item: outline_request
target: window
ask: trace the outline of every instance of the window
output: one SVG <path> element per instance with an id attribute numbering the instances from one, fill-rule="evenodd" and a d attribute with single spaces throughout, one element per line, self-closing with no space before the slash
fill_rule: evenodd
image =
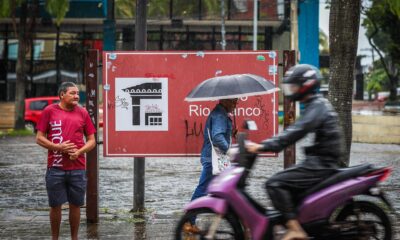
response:
<path id="1" fill-rule="evenodd" d="M 46 100 L 41 100 L 39 101 L 35 101 L 31 102 L 29 106 L 30 110 L 42 110 L 48 105 L 48 101 Z"/>
<path id="2" fill-rule="evenodd" d="M 153 125 L 151 126 L 158 125 L 162 125 L 162 117 L 155 116 L 153 117 L 149 117 L 149 125 Z"/>

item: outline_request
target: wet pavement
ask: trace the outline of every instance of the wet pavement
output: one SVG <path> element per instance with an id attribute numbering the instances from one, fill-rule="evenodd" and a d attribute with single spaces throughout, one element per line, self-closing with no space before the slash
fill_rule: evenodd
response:
<path id="1" fill-rule="evenodd" d="M 189 201 L 193 190 L 197 183 L 201 168 L 198 158 L 146 158 L 145 195 L 146 212 L 142 215 L 129 213 L 133 205 L 133 158 L 108 158 L 100 157 L 99 184 L 99 196 L 100 218 L 99 224 L 86 224 L 85 209 L 82 207 L 82 217 L 79 235 L 80 239 L 172 239 L 175 225 L 185 204 Z M 7 137 L 0 140 L 0 239 L 49 239 L 50 233 L 47 199 L 44 181 L 44 176 L 46 169 L 46 151 L 35 143 L 34 137 Z M 353 143 L 352 148 L 351 165 L 363 163 L 374 163 L 379 166 L 393 165 L 393 174 L 383 186 L 395 208 L 396 212 L 400 214 L 400 166 L 400 145 L 369 144 Z M 283 168 L 283 153 L 277 158 L 267 158 L 259 159 L 249 180 L 250 185 L 248 189 L 251 195 L 266 207 L 269 202 L 263 186 L 266 179 L 274 173 Z M 61 231 L 61 239 L 69 239 L 68 210 L 63 210 L 63 219 Z M 305 139 L 298 147 L 308 143 Z M 298 151 L 298 159 L 301 159 L 301 151 Z M 100 155 L 102 155 L 102 145 L 100 145 Z M 399 234 L 394 239 L 400 239 Z"/>

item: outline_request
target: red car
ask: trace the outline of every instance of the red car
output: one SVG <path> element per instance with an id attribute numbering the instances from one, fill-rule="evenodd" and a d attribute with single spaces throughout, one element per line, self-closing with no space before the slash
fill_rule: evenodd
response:
<path id="1" fill-rule="evenodd" d="M 50 104 L 59 102 L 60 100 L 58 96 L 47 96 L 49 97 L 44 97 L 26 98 L 25 101 L 25 127 L 30 130 L 35 131 L 35 129 L 37 122 L 38 122 L 44 108 Z"/>
<path id="2" fill-rule="evenodd" d="M 33 131 L 37 131 L 35 129 L 37 122 L 38 122 L 44 108 L 49 105 L 53 103 L 58 103 L 60 100 L 58 96 L 50 96 L 46 97 L 41 97 L 29 98 L 25 99 L 25 127 Z M 99 115 L 99 126 L 102 127 L 103 125 L 103 119 L 102 108 L 100 108 Z"/>

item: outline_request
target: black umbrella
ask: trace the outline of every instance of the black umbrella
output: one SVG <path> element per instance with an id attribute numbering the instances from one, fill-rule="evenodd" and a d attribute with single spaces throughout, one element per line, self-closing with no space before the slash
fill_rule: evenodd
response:
<path id="1" fill-rule="evenodd" d="M 231 75 L 220 76 L 212 78 L 206 80 L 201 83 L 191 91 L 185 99 L 185 101 L 206 101 L 224 99 L 228 99 L 267 94 L 272 93 L 279 90 L 272 82 L 260 76 L 252 74 L 237 74 Z"/>

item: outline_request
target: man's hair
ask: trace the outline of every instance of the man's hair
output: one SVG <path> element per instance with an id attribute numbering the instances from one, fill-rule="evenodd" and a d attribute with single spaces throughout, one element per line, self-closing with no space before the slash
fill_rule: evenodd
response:
<path id="1" fill-rule="evenodd" d="M 61 93 L 66 93 L 69 87 L 77 87 L 75 83 L 71 82 L 64 82 L 59 86 L 58 91 L 58 95 L 61 99 Z"/>

